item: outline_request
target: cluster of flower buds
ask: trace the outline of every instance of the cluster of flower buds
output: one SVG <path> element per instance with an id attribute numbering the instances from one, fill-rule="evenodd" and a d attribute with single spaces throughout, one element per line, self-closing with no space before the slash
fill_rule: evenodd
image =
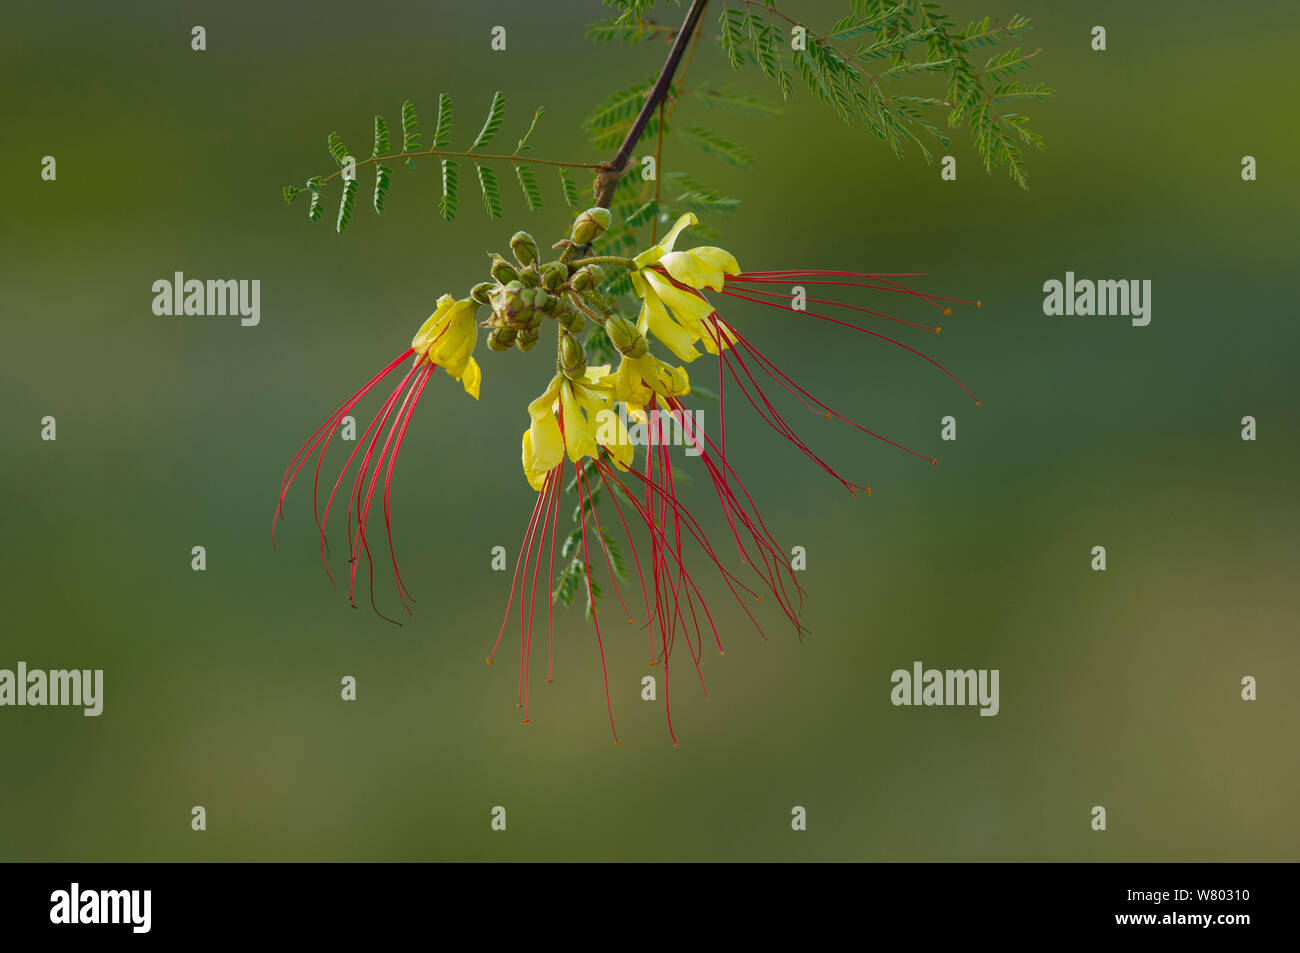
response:
<path id="1" fill-rule="evenodd" d="M 509 242 L 515 263 L 493 253 L 490 272 L 493 280 L 476 285 L 470 296 L 491 308 L 492 314 L 481 326 L 489 329 L 488 348 L 501 352 L 514 346 L 526 352 L 538 341 L 543 318 L 555 318 L 562 330 L 557 360 L 565 374 L 578 380 L 586 369 L 586 358 L 578 336 L 585 327 L 584 311 L 607 316 L 609 309 L 597 291 L 605 279 L 605 272 L 596 264 L 575 265 L 569 262 L 577 250 L 592 243 L 610 224 L 609 210 L 599 207 L 586 210 L 576 218 L 569 240 L 559 243 L 564 250 L 558 259 L 542 263 L 535 239 L 525 231 L 517 232 Z"/>

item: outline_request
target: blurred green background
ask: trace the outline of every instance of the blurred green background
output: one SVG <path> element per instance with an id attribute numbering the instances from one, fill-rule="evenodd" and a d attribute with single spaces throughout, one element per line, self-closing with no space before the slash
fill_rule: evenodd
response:
<path id="1" fill-rule="evenodd" d="M 441 89 L 458 103 L 457 143 L 475 134 L 494 88 L 511 101 L 501 141 L 512 143 L 541 104 L 536 155 L 596 159 L 579 126 L 594 102 L 658 69 L 664 45 L 592 47 L 581 27 L 607 14 L 597 3 L 12 3 L 7 6 L 3 246 L 1 666 L 104 668 L 105 712 L 93 720 L 70 708 L 0 708 L 0 860 L 552 859 L 1297 860 L 1297 438 L 1294 301 L 1297 127 L 1288 117 L 1297 6 L 1276 1 L 1240 18 L 1209 2 L 1146 4 L 946 0 L 957 19 L 1028 14 L 1043 52 L 1029 76 L 1060 91 L 1029 111 L 1050 149 L 1028 157 L 1032 192 L 982 173 L 964 132 L 955 141 L 959 180 L 945 183 L 915 155 L 903 161 L 799 91 L 778 121 L 708 115 L 759 156 L 741 171 L 672 143 L 663 160 L 745 199 L 732 219 L 713 223 L 747 269 L 810 267 L 930 272 L 922 288 L 984 301 L 945 320 L 941 337 L 903 328 L 903 339 L 951 367 L 985 402 L 979 409 L 929 364 L 860 334 L 743 303 L 727 313 L 790 374 L 846 414 L 942 460 L 938 469 L 794 408 L 788 416 L 833 465 L 876 492 L 855 500 L 740 406 L 729 402 L 728 449 L 781 543 L 807 547 L 808 639 L 801 645 L 767 605 L 763 644 L 700 566 L 729 651 L 706 655 L 707 703 L 678 653 L 672 748 L 659 706 L 640 701 L 646 638 L 608 614 L 606 645 L 622 747 L 610 742 L 593 636 L 577 611 L 559 614 L 555 684 L 535 684 L 531 727 L 519 727 L 516 648 L 485 667 L 510 580 L 488 568 L 493 545 L 516 552 L 533 500 L 517 463 L 526 403 L 549 379 L 547 348 L 496 355 L 479 346 L 485 385 L 476 405 L 440 374 L 425 393 L 393 482 L 400 559 L 418 603 L 414 620 L 397 629 L 330 589 L 317 560 L 307 484 L 295 488 L 274 554 L 269 522 L 285 462 L 323 417 L 404 346 L 444 290 L 463 294 L 517 227 L 556 237 L 569 219 L 550 175 L 547 210 L 530 215 L 506 179 L 507 218 L 489 222 L 470 186 L 454 226 L 436 217 L 436 169 L 399 170 L 382 220 L 368 208 L 368 175 L 352 228 L 342 237 L 280 201 L 279 187 L 329 170 L 325 133 L 368 150 L 371 116 L 412 98 L 429 124 Z M 1001 669 L 1001 713 L 891 706 L 889 674 L 912 664 Z M 1154 320 L 1044 317 L 1041 284 L 1070 270 L 1085 278 L 1151 278 Z M 262 322 L 153 316 L 151 282 L 172 276 L 260 278 Z M 756 70 L 733 76 L 713 46 L 699 52 L 689 77 L 774 94 Z M 698 480 L 686 497 L 726 541 L 710 487 Z M 845 4 L 790 6 L 824 28 Z M 1107 546 L 1109 572 L 1089 571 L 1092 546 Z M 940 442 L 939 419 L 956 415 L 959 440 Z M 1109 51 L 1088 49 L 1093 25 L 1108 27 Z M 339 701 L 341 676 L 358 678 L 358 701 Z M 508 52 L 487 48 L 495 24 L 508 27 Z M 1240 181 L 1244 154 L 1259 158 L 1259 181 Z M 509 831 L 489 830 L 492 806 L 508 808 Z M 790 831 L 791 806 L 808 808 L 808 831 Z M 207 807 L 208 831 L 190 831 L 190 807 Z M 1239 700 L 1245 674 L 1259 679 L 1259 701 Z M 190 51 L 192 25 L 206 26 L 208 51 Z M 190 571 L 193 545 L 207 547 L 208 571 Z M 1256 443 L 1239 439 L 1245 414 L 1259 419 Z M 1095 804 L 1110 813 L 1105 834 L 1088 827 Z M 58 159 L 58 181 L 39 179 L 44 154 Z M 57 417 L 58 441 L 40 440 L 42 416 Z"/>

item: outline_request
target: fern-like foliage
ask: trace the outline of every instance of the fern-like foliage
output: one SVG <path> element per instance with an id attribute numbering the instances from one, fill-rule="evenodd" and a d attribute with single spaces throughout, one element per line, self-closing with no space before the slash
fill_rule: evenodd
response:
<path id="1" fill-rule="evenodd" d="M 822 33 L 778 8 L 774 2 L 731 0 L 720 10 L 721 44 L 733 69 L 752 62 L 789 97 L 796 75 L 813 96 L 831 108 L 846 122 L 858 121 L 900 157 L 913 146 L 931 163 L 934 143 L 947 148 L 951 141 L 931 117 L 935 109 L 948 109 L 947 126 L 968 129 L 987 172 L 1000 165 L 1022 189 L 1028 186 L 1022 146 L 1043 149 L 1043 139 L 1028 127 L 1028 117 L 1007 108 L 1017 99 L 1043 99 L 1054 91 L 1044 84 L 1026 84 L 1015 78 L 1039 51 L 1013 46 L 984 59 L 979 51 L 1017 41 L 1030 27 L 1029 19 L 1016 15 L 1003 24 L 987 16 L 961 27 L 932 0 L 851 0 L 849 12 Z M 906 95 L 895 83 L 928 76 L 937 78 L 930 95 Z M 805 31 L 803 49 L 793 49 L 792 32 L 797 26 Z"/>
<path id="2" fill-rule="evenodd" d="M 490 218 L 502 218 L 506 209 L 498 174 L 493 167 L 508 162 L 521 189 L 525 207 L 534 213 L 543 209 L 544 195 L 538 167 L 555 166 L 559 168 L 561 192 L 567 204 L 575 208 L 579 203 L 578 188 L 569 176 L 570 169 L 595 170 L 597 164 L 533 158 L 528 140 L 545 112 L 539 108 L 511 154 L 490 154 L 483 151 L 496 139 L 505 122 L 506 100 L 502 92 L 495 92 L 482 126 L 471 145 L 463 152 L 450 150 L 453 128 L 453 102 L 447 93 L 439 93 L 437 119 L 432 128 L 432 145 L 425 149 L 419 113 L 410 99 L 401 104 L 401 152 L 392 153 L 389 124 L 383 115 L 375 115 L 372 155 L 362 160 L 355 160 L 336 131 L 327 136 L 327 149 L 339 171 L 310 178 L 304 186 L 285 186 L 281 192 L 286 203 L 292 203 L 300 193 L 310 192 L 309 220 L 315 222 L 322 219 L 326 187 L 333 178 L 342 177 L 343 185 L 335 226 L 340 233 L 351 223 L 358 189 L 355 173 L 363 166 L 374 166 L 373 206 L 377 214 L 384 210 L 392 183 L 393 169 L 389 162 L 402 162 L 414 169 L 418 158 L 439 158 L 441 194 L 438 205 L 440 215 L 450 223 L 460 209 L 460 160 L 472 162 L 485 209 Z"/>

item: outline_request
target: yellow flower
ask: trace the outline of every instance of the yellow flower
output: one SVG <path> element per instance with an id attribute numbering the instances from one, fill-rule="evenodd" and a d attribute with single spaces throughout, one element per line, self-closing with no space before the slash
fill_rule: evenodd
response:
<path id="1" fill-rule="evenodd" d="M 671 366 L 648 354 L 638 358 L 623 357 L 618 370 L 612 379 L 614 398 L 626 404 L 629 418 L 644 420 L 644 408 L 655 395 L 665 398 L 684 396 L 690 392 L 689 378 L 684 368 Z"/>
<path id="2" fill-rule="evenodd" d="M 441 367 L 453 378 L 461 382 L 467 393 L 478 400 L 482 373 L 472 354 L 476 342 L 477 326 L 475 319 L 478 304 L 471 299 L 457 301 L 449 295 L 443 295 L 438 300 L 436 310 L 421 327 L 412 340 L 417 363 L 424 360 Z"/>
<path id="3" fill-rule="evenodd" d="M 673 250 L 677 237 L 686 227 L 699 223 L 693 213 L 685 213 L 659 243 L 634 258 L 638 270 L 630 274 L 634 290 L 644 300 L 637 326 L 641 333 L 651 333 L 662 342 L 681 360 L 691 362 L 699 355 L 694 343 L 702 340 L 708 353 L 717 354 L 720 348 L 730 347 L 734 340 L 725 324 L 716 317 L 717 331 L 704 321 L 714 314 L 714 308 L 702 295 L 679 287 L 652 267 L 658 265 L 665 269 L 673 280 L 692 289 L 723 290 L 725 275 L 739 275 L 741 271 L 735 257 L 725 250 L 714 246 L 701 246 L 681 252 Z"/>
<path id="4" fill-rule="evenodd" d="M 522 464 L 527 481 L 537 491 L 544 489 L 548 475 L 567 456 L 574 463 L 587 456 L 598 459 L 600 446 L 606 447 L 619 469 L 627 469 L 635 452 L 625 428 L 613 410 L 615 399 L 609 365 L 588 368 L 583 381 L 571 381 L 560 373 L 554 377 L 543 394 L 529 404 L 530 425 L 522 439 Z"/>

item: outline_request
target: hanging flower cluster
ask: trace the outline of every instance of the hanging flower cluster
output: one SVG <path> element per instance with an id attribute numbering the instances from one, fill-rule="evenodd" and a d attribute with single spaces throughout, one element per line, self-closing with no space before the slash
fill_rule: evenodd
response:
<path id="1" fill-rule="evenodd" d="M 601 662 L 611 731 L 618 742 L 605 658 L 596 558 L 606 562 L 610 585 L 629 623 L 639 623 L 649 635 L 651 665 L 663 665 L 665 716 L 675 745 L 667 674 L 677 637 L 684 638 L 696 677 L 704 687 L 701 663 L 707 641 L 722 652 L 722 639 L 693 571 L 709 565 L 762 637 L 755 606 L 769 595 L 799 636 L 803 594 L 784 548 L 778 545 L 726 452 L 725 403 L 738 392 L 763 421 L 852 494 L 871 489 L 841 475 L 812 450 L 767 394 L 774 386 L 817 415 L 838 420 L 922 459 L 933 460 L 866 428 L 815 398 L 722 317 L 705 292 L 775 307 L 865 333 L 916 354 L 965 387 L 942 366 L 900 341 L 840 318 L 808 310 L 808 304 L 843 309 L 938 332 L 864 307 L 818 298 L 797 301 L 778 287 L 844 287 L 912 297 L 948 314 L 953 303 L 975 304 L 914 291 L 900 280 L 914 275 L 817 270 L 743 272 L 733 254 L 712 245 L 676 250 L 682 231 L 698 222 L 693 213 L 681 216 L 661 241 L 632 258 L 594 255 L 590 246 L 610 224 L 609 210 L 597 207 L 580 214 L 555 260 L 541 263 L 534 238 L 520 231 L 510 241 L 514 262 L 492 255 L 491 277 L 459 301 L 445 294 L 408 347 L 325 420 L 293 458 L 283 477 L 276 520 L 293 480 L 314 455 L 314 506 L 323 564 L 327 553 L 325 526 L 348 471 L 354 474 L 346 502 L 349 599 L 355 604 L 356 576 L 364 556 L 374 606 L 373 559 L 367 529 L 375 491 L 383 474 L 382 509 L 396 589 L 407 613 L 409 595 L 397 567 L 390 514 L 390 492 L 394 465 L 416 406 L 435 369 L 440 367 L 477 400 L 482 376 L 473 354 L 480 326 L 490 350 L 532 349 L 548 320 L 554 322 L 557 345 L 554 375 L 528 408 L 521 455 L 524 478 L 537 495 L 513 574 L 506 615 L 487 663 L 492 664 L 518 598 L 521 666 L 517 701 L 529 723 L 533 629 L 543 556 L 546 560 L 547 682 L 551 681 L 554 656 L 553 603 L 567 583 L 554 590 L 560 501 L 567 484 L 577 495 L 576 528 L 560 551 L 577 569 L 570 582 L 583 584 Z M 695 449 L 727 524 L 742 570 L 735 573 L 678 493 L 664 428 L 675 429 Z M 320 505 L 320 473 L 326 450 L 343 417 L 410 359 L 410 365 L 382 404 Z M 687 404 L 692 385 L 685 366 L 705 355 L 717 357 L 717 435 L 706 434 Z M 614 272 L 625 272 L 641 306 L 635 322 L 617 313 L 601 289 Z M 633 559 L 642 599 L 629 610 L 617 580 L 615 542 L 621 532 Z M 589 321 L 599 326 L 619 356 L 618 365 L 589 366 L 582 336 Z M 651 345 L 661 345 L 675 360 L 656 357 Z M 597 507 L 603 497 L 612 504 L 612 511 Z"/>

